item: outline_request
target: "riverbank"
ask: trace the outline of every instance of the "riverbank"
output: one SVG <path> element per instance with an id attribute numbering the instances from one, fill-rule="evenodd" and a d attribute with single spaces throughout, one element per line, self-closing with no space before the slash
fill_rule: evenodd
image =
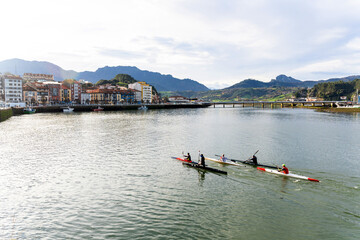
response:
<path id="1" fill-rule="evenodd" d="M 74 112 L 90 112 L 99 107 L 103 108 L 103 111 L 110 111 L 133 110 L 138 110 L 138 107 L 145 106 L 149 109 L 163 109 L 186 108 L 203 108 L 211 106 L 207 103 L 179 103 L 177 104 L 127 104 L 111 105 L 103 104 L 105 105 L 100 104 L 86 105 L 70 105 L 71 108 L 74 108 Z M 59 112 L 63 112 L 63 109 L 69 105 L 58 105 L 56 106 L 41 106 L 33 107 L 36 111 L 36 113 Z"/>
<path id="2" fill-rule="evenodd" d="M 0 122 L 4 121 L 11 117 L 12 115 L 13 117 L 13 112 L 11 108 L 5 108 L 7 109 L 3 108 L 5 109 L 0 109 Z"/>
<path id="3" fill-rule="evenodd" d="M 208 103 L 168 103 L 166 104 L 130 104 L 108 105 L 104 104 L 104 105 L 99 104 L 89 105 L 70 105 L 71 108 L 74 108 L 74 112 L 89 112 L 93 111 L 99 107 L 100 107 L 105 111 L 110 111 L 133 110 L 138 110 L 138 107 L 145 106 L 149 109 L 165 109 L 188 108 L 205 108 L 211 105 Z M 50 106 L 34 106 L 33 109 L 36 109 L 36 113 L 48 113 L 63 112 L 64 107 L 65 109 L 69 105 L 54 105 Z M 14 115 L 19 115 L 24 114 L 23 112 L 24 108 L 9 108 L 7 109 L 0 109 L 0 122 L 4 121 Z"/>

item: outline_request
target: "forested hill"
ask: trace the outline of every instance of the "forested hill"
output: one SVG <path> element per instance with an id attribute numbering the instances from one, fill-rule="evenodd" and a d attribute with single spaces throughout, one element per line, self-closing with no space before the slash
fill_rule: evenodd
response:
<path id="1" fill-rule="evenodd" d="M 312 88 L 307 90 L 307 95 L 313 97 L 322 98 L 325 100 L 331 100 L 335 101 L 340 100 L 341 95 L 342 96 L 346 96 L 348 100 L 349 100 L 353 99 L 356 94 L 356 90 L 359 89 L 360 91 L 360 79 L 359 79 L 348 82 L 340 81 L 332 82 L 320 83 L 316 85 Z"/>

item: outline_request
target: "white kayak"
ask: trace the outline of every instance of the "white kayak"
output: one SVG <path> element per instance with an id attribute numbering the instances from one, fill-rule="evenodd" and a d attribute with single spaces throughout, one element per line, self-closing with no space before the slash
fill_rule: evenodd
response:
<path id="1" fill-rule="evenodd" d="M 300 175 L 294 174 L 290 172 L 288 173 L 290 174 L 286 174 L 282 172 L 280 172 L 274 169 L 269 169 L 265 168 L 257 167 L 257 169 L 263 171 L 275 174 L 281 175 L 283 176 L 295 178 L 307 180 L 316 182 L 320 182 L 319 180 L 315 179 Z"/>
<path id="2" fill-rule="evenodd" d="M 205 160 L 208 160 L 222 164 L 229 165 L 241 166 L 243 165 L 234 162 L 230 160 L 225 158 L 225 161 L 224 161 L 217 159 L 209 158 L 205 158 Z"/>

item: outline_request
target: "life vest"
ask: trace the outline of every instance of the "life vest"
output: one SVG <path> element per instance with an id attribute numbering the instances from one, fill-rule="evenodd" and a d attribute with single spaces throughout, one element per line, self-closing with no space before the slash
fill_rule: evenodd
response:
<path id="1" fill-rule="evenodd" d="M 284 174 L 289 174 L 289 171 L 287 167 L 283 166 L 282 171 Z"/>

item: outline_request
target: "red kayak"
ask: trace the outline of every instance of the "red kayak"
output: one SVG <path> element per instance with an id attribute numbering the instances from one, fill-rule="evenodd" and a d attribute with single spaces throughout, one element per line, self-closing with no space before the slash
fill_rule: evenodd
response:
<path id="1" fill-rule="evenodd" d="M 186 159 L 174 157 L 170 157 L 172 158 L 180 161 L 187 162 L 191 163 L 192 161 Z"/>

